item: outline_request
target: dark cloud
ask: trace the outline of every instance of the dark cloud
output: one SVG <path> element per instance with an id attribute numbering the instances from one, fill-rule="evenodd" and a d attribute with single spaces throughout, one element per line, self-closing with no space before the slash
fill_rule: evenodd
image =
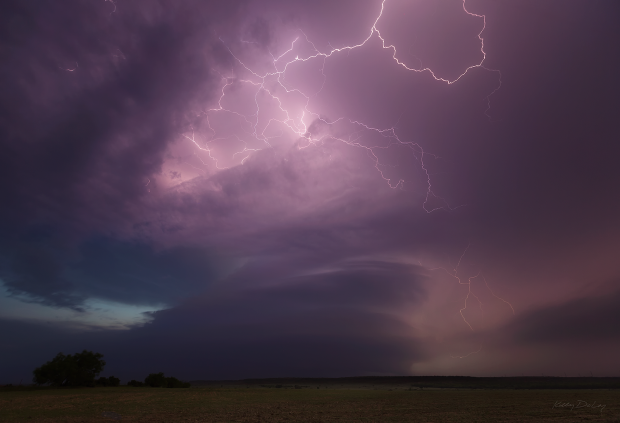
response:
<path id="1" fill-rule="evenodd" d="M 199 54 L 218 42 L 213 33 L 213 20 L 231 13 L 225 9 L 235 10 L 234 1 L 225 7 L 216 3 L 195 11 L 191 4 L 172 6 L 164 13 L 165 3 L 139 2 L 120 15 L 105 13 L 106 4 L 75 2 L 60 7 L 49 2 L 35 5 L 6 4 L 4 47 L 3 83 L 6 87 L 3 102 L 2 140 L 7 152 L 3 157 L 2 166 L 5 196 L 15 207 L 6 212 L 27 213 L 33 219 L 48 221 L 90 217 L 98 223 L 130 211 L 133 203 L 146 193 L 147 177 L 159 171 L 165 146 L 185 123 L 182 117 L 196 102 L 212 95 L 213 81 L 211 74 L 214 57 Z"/>
<path id="2" fill-rule="evenodd" d="M 198 332 L 202 334 L 193 347 L 204 351 L 208 344 L 207 360 L 200 372 L 217 377 L 241 377 L 245 374 L 256 376 L 275 374 L 286 376 L 297 374 L 338 375 L 362 373 L 366 374 L 404 371 L 422 350 L 413 337 L 414 331 L 397 316 L 397 310 L 419 303 L 423 295 L 415 267 L 386 263 L 371 263 L 365 262 L 332 267 L 316 274 L 304 275 L 303 269 L 295 269 L 298 276 L 282 275 L 281 265 L 256 268 L 252 266 L 217 290 L 175 309 L 155 313 L 154 322 L 135 332 L 137 336 L 159 336 L 176 328 L 187 334 Z M 170 334 L 172 341 L 185 342 L 185 334 Z M 330 363 L 325 365 L 327 356 Z"/>
<path id="3" fill-rule="evenodd" d="M 559 305 L 549 306 L 528 312 L 520 316 L 506 328 L 516 342 L 533 343 L 546 343 L 550 344 L 565 343 L 577 345 L 593 341 L 616 341 L 620 333 L 620 292 L 616 292 L 603 296 L 578 298 Z M 617 286 L 617 282 L 613 285 Z"/>
<path id="4" fill-rule="evenodd" d="M 615 54 L 620 8 L 607 2 L 466 1 L 468 12 L 487 16 L 484 33 L 485 68 L 472 68 L 452 85 L 398 65 L 394 57 L 412 67 L 430 66 L 438 77 L 454 79 L 483 58 L 479 36 L 484 19 L 464 12 L 462 3 L 387 1 L 378 29 L 396 51 L 385 47 L 375 32 L 362 47 L 320 56 L 335 47 L 364 43 L 381 8 L 382 1 L 139 1 L 131 2 L 3 2 L 0 11 L 0 278 L 9 295 L 24 301 L 77 312 L 83 324 L 50 323 L 49 337 L 39 323 L 1 320 L 10 335 L 10 358 L 25 369 L 42 359 L 43 353 L 21 361 L 19 352 L 45 344 L 46 360 L 59 351 L 101 349 L 110 363 L 130 377 L 143 377 L 130 372 L 173 371 L 181 377 L 324 376 L 409 373 L 412 369 L 460 369 L 442 360 L 449 350 L 475 350 L 489 344 L 489 355 L 476 371 L 502 373 L 497 356 L 535 366 L 512 349 L 581 343 L 580 352 L 594 358 L 593 344 L 615 346 L 618 294 L 596 297 L 601 281 L 618 281 L 618 142 L 618 58 Z M 151 313 L 152 322 L 120 332 L 85 324 L 96 299 L 131 306 L 162 304 L 169 308 Z M 279 77 L 273 73 L 298 56 Z M 462 315 L 474 323 L 471 334 Z M 156 351 L 145 360 L 141 351 Z"/>
<path id="5" fill-rule="evenodd" d="M 135 305 L 172 305 L 194 293 L 203 291 L 212 283 L 231 271 L 234 263 L 224 255 L 204 247 L 187 245 L 157 251 L 150 243 L 123 241 L 106 238 L 94 238 L 84 242 L 78 249 L 76 255 L 71 257 L 64 252 L 56 253 L 48 248 L 25 245 L 16 250 L 3 268 L 1 275 L 9 292 L 16 297 L 27 301 L 62 307 L 69 307 L 79 311 L 84 311 L 83 303 L 85 299 L 92 297 Z"/>
<path id="6" fill-rule="evenodd" d="M 100 350 L 114 361 L 116 356 L 123 355 L 123 361 L 115 363 L 115 370 L 121 377 L 140 377 L 156 368 L 188 378 L 200 377 L 219 378 L 310 375 L 327 376 L 407 372 L 412 363 L 424 356 L 424 347 L 415 337 L 415 330 L 397 313 L 421 303 L 425 296 L 419 267 L 386 262 L 331 263 L 320 271 L 296 268 L 283 271 L 283 266 L 277 262 L 267 265 L 263 263 L 249 264 L 221 284 L 212 287 L 207 293 L 171 309 L 153 313 L 153 322 L 127 332 L 105 331 L 72 332 L 68 327 L 46 335 L 37 325 L 19 324 L 25 328 L 17 332 L 9 321 L 1 323 L 13 329 L 7 332 L 7 352 L 24 368 L 37 364 L 31 356 L 20 360 L 12 355 L 34 342 L 47 344 L 46 351 L 50 355 L 56 349 L 86 344 Z"/>
<path id="7" fill-rule="evenodd" d="M 131 304 L 173 304 L 195 292 L 203 291 L 211 283 L 220 278 L 230 267 L 225 258 L 212 251 L 200 247 L 184 246 L 155 252 L 152 247 L 146 244 L 123 242 L 109 239 L 96 239 L 88 242 L 81 248 L 81 260 L 68 268 L 74 280 L 82 284 L 82 289 L 90 295 Z"/>
<path id="8" fill-rule="evenodd" d="M 75 288 L 74 284 L 64 277 L 62 266 L 52 252 L 41 248 L 22 246 L 14 255 L 3 269 L 1 274 L 11 294 L 16 295 L 27 293 L 25 300 L 39 302 L 48 305 L 64 307 L 70 307 L 76 310 L 81 310 L 80 305 L 85 298 L 72 292 Z"/>
<path id="9" fill-rule="evenodd" d="M 4 153 L 0 159 L 0 187 L 4 203 L 12 205 L 2 209 L 5 253 L 12 276 L 5 276 L 5 283 L 12 289 L 60 306 L 75 305 L 79 298 L 71 295 L 72 284 L 62 276 L 62 260 L 73 254 L 70 247 L 80 241 L 76 236 L 116 233 L 132 221 L 142 207 L 150 177 L 160 171 L 166 146 L 187 124 L 183 117 L 197 102 L 211 97 L 213 88 L 212 67 L 218 58 L 201 54 L 219 42 L 214 34 L 215 21 L 233 16 L 238 2 L 215 3 L 199 8 L 189 3 L 182 5 L 145 1 L 126 6 L 122 14 L 110 11 L 110 4 L 75 2 L 60 5 L 50 2 L 27 5 L 17 2 L 4 2 L 2 86 L 0 136 Z M 34 252 L 30 246 L 14 249 L 11 245 L 41 227 L 48 228 L 47 246 Z"/>

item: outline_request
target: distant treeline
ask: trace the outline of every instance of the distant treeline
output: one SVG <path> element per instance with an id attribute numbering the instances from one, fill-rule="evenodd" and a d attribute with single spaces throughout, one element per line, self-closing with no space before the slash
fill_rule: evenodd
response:
<path id="1" fill-rule="evenodd" d="M 233 380 L 197 380 L 191 381 L 193 386 L 217 387 L 264 386 L 276 387 L 281 386 L 301 386 L 333 388 L 353 386 L 371 388 L 426 389 L 620 389 L 620 377 L 547 377 L 543 376 L 501 377 L 440 376 L 373 376 L 371 377 L 316 378 L 276 378 Z"/>
<path id="2" fill-rule="evenodd" d="M 139 387 L 148 386 L 152 387 L 175 388 L 188 388 L 192 385 L 187 382 L 183 382 L 174 377 L 165 377 L 163 373 L 152 373 L 147 376 L 143 382 L 132 380 L 127 383 L 128 386 Z"/>
<path id="3" fill-rule="evenodd" d="M 106 363 L 102 354 L 84 350 L 80 353 L 66 355 L 59 353 L 52 359 L 33 371 L 33 382 L 37 385 L 47 385 L 55 387 L 69 386 L 78 387 L 92 387 L 96 386 L 109 387 L 115 387 L 120 385 L 120 379 L 113 376 L 96 378 L 103 370 Z M 126 385 L 133 386 L 143 386 L 173 388 L 187 388 L 192 385 L 172 377 L 165 377 L 163 373 L 150 373 L 143 382 L 131 381 Z"/>

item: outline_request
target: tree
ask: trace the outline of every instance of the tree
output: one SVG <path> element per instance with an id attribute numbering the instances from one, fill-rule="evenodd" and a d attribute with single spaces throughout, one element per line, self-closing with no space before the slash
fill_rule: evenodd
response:
<path id="1" fill-rule="evenodd" d="M 144 381 L 144 384 L 148 386 L 155 387 L 161 387 L 165 385 L 165 379 L 164 373 L 160 372 L 161 373 L 152 373 L 147 376 Z"/>
<path id="2" fill-rule="evenodd" d="M 34 376 L 33 381 L 37 384 L 50 384 L 53 386 L 94 386 L 95 378 L 102 372 L 105 365 L 102 354 L 85 350 L 81 353 L 65 355 L 62 353 L 58 353 L 55 358 L 33 371 Z"/>

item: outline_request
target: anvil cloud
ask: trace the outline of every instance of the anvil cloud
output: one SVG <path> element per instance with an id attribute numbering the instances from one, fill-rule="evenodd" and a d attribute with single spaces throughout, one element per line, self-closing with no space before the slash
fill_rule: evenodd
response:
<path id="1" fill-rule="evenodd" d="M 0 383 L 18 382 L 55 353 L 92 349 L 105 354 L 109 372 L 124 378 L 140 378 L 151 371 L 165 371 L 186 379 L 399 374 L 576 374 L 619 375 L 620 231 L 618 93 L 620 7 L 610 2 L 563 1 L 421 0 L 260 1 L 77 1 L 5 2 L 0 7 L 0 315 Z"/>

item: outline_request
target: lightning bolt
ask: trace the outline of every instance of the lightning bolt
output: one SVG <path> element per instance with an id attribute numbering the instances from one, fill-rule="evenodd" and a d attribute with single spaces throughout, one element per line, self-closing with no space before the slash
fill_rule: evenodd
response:
<path id="1" fill-rule="evenodd" d="M 468 301 L 471 295 L 475 298 L 478 303 L 481 312 L 484 313 L 483 304 L 479 297 L 472 291 L 472 281 L 480 277 L 484 282 L 485 286 L 492 296 L 503 302 L 509 306 L 514 316 L 515 314 L 515 310 L 511 303 L 494 293 L 490 287 L 485 277 L 480 272 L 474 276 L 468 277 L 466 282 L 461 279 L 462 278 L 459 274 L 459 268 L 466 254 L 473 245 L 469 243 L 459 258 L 458 262 L 451 270 L 444 267 L 439 267 L 431 268 L 430 271 L 440 270 L 444 272 L 455 279 L 459 285 L 467 285 L 468 290 L 464 300 L 464 305 L 459 311 L 462 319 L 472 332 L 474 332 L 474 328 L 464 315 L 464 311 L 468 309 Z M 465 358 L 482 350 L 482 345 L 477 351 L 471 352 L 463 356 L 450 356 L 453 358 Z"/>
<path id="2" fill-rule="evenodd" d="M 492 291 L 487 282 L 483 275 L 482 277 L 485 283 L 485 285 L 491 294 L 496 298 L 500 300 L 508 305 L 512 311 L 513 315 L 515 315 L 516 314 L 514 308 L 511 303 L 510 303 L 504 299 L 498 296 Z"/>
<path id="3" fill-rule="evenodd" d="M 405 180 L 401 179 L 394 181 L 386 176 L 377 153 L 394 145 L 408 146 L 426 176 L 426 195 L 422 205 L 427 214 L 439 210 L 453 210 L 461 206 L 451 207 L 446 200 L 433 192 L 430 174 L 425 159 L 429 157 L 440 159 L 435 155 L 425 151 L 419 143 L 401 140 L 396 132 L 395 126 L 387 128 L 377 128 L 360 121 L 341 117 L 330 122 L 318 113 L 309 109 L 310 100 L 324 89 L 327 78 L 325 67 L 328 60 L 337 54 L 361 48 L 375 37 L 380 40 L 382 48 L 392 51 L 391 59 L 407 71 L 415 73 L 427 72 L 437 81 L 450 85 L 454 84 L 475 68 L 479 68 L 498 74 L 498 86 L 486 96 L 487 107 L 484 113 L 489 119 L 490 98 L 501 86 L 501 71 L 485 67 L 486 54 L 482 35 L 486 27 L 486 16 L 467 11 L 465 0 L 461 4 L 465 14 L 482 19 L 483 25 L 478 35 L 482 57 L 479 63 L 469 66 L 453 80 L 440 77 L 429 67 L 412 68 L 398 59 L 397 47 L 388 43 L 378 27 L 388 0 L 382 0 L 380 11 L 368 32 L 367 37 L 358 44 L 335 48 L 331 46 L 329 52 L 320 52 L 303 31 L 299 30 L 300 35 L 293 39 L 287 49 L 277 56 L 269 51 L 271 71 L 258 72 L 235 54 L 221 37 L 220 40 L 236 63 L 247 73 L 248 77 L 236 77 L 234 70 L 225 76 L 219 73 L 222 83 L 221 90 L 216 107 L 205 110 L 209 135 L 203 146 L 197 142 L 194 134 L 185 137 L 201 150 L 207 153 L 210 160 L 214 161 L 217 169 L 222 169 L 209 144 L 225 138 L 219 137 L 211 125 L 210 117 L 225 114 L 236 116 L 247 126 L 246 136 L 263 144 L 265 148 L 271 148 L 270 137 L 264 133 L 272 122 L 278 122 L 300 138 L 299 149 L 320 144 L 329 138 L 353 147 L 364 149 L 374 162 L 374 167 L 391 188 L 404 189 Z M 508 305 L 514 314 L 514 308 L 509 302 L 495 294 L 481 273 L 464 279 L 459 273 L 459 267 L 471 245 L 470 243 L 462 253 L 455 267 L 451 269 L 441 267 L 430 270 L 442 270 L 456 280 L 459 285 L 467 285 L 467 293 L 459 312 L 463 321 L 473 333 L 475 329 L 466 317 L 465 313 L 473 298 L 483 313 L 483 303 L 472 287 L 475 280 L 482 279 L 489 292 L 495 297 Z M 311 95 L 285 83 L 287 71 L 296 63 L 307 63 L 318 59 L 323 80 L 319 89 Z M 239 86 L 244 86 L 254 92 L 254 105 L 252 113 L 246 114 L 225 105 L 227 93 Z M 328 128 L 335 128 L 339 125 L 347 125 L 354 128 L 345 136 L 337 136 L 334 129 L 327 134 L 317 136 L 305 123 L 306 117 Z M 261 130 L 258 123 L 262 111 L 259 95 L 264 95 L 277 105 L 276 109 L 282 118 L 271 116 Z M 303 100 L 301 116 L 296 116 L 294 111 L 285 105 L 283 95 L 296 95 Z M 248 148 L 248 141 L 234 134 L 235 139 L 245 146 L 232 155 L 243 155 L 242 164 L 251 153 L 262 148 Z M 374 135 L 380 141 L 370 145 L 363 144 L 363 139 L 368 132 Z M 311 53 L 302 56 L 294 51 L 302 43 L 310 47 Z M 481 351 L 482 345 L 478 350 L 457 358 L 464 358 Z M 440 205 L 429 207 L 432 199 L 438 201 Z M 244 44 L 258 44 L 251 41 L 240 40 Z"/>
<path id="4" fill-rule="evenodd" d="M 400 140 L 394 126 L 387 128 L 375 128 L 362 122 L 341 117 L 335 120 L 330 121 L 308 108 L 311 96 L 294 87 L 288 87 L 285 83 L 286 73 L 293 64 L 317 59 L 322 61 L 321 73 L 324 81 L 320 89 L 312 95 L 317 95 L 323 90 L 327 76 L 325 72 L 325 62 L 335 54 L 360 48 L 368 43 L 374 36 L 379 39 L 383 48 L 392 50 L 392 59 L 408 71 L 417 73 L 428 72 L 435 80 L 452 85 L 473 69 L 480 68 L 500 74 L 498 87 L 486 97 L 487 103 L 486 115 L 490 107 L 490 98 L 501 85 L 501 75 L 499 71 L 483 67 L 486 56 L 482 34 L 486 27 L 486 16 L 468 12 L 464 0 L 462 6 L 465 14 L 483 19 L 483 26 L 478 35 L 481 45 L 482 58 L 480 63 L 468 67 L 456 78 L 451 80 L 439 77 L 428 67 L 419 69 L 411 68 L 398 59 L 397 48 L 393 45 L 388 45 L 377 26 L 383 15 L 387 0 L 382 0 L 380 11 L 372 25 L 366 38 L 358 44 L 337 48 L 330 47 L 330 51 L 325 53 L 318 50 L 303 32 L 291 42 L 290 47 L 277 57 L 270 52 L 272 70 L 260 73 L 244 62 L 228 47 L 223 39 L 220 40 L 236 63 L 251 76 L 245 79 L 237 78 L 232 70 L 229 75 L 220 75 L 222 83 L 220 96 L 215 107 L 208 109 L 203 112 L 207 117 L 208 133 L 202 145 L 196 140 L 195 134 L 183 136 L 195 145 L 201 151 L 206 152 L 209 159 L 215 162 L 216 169 L 222 169 L 210 146 L 213 142 L 231 140 L 242 144 L 243 148 L 231 156 L 242 156 L 241 165 L 254 152 L 271 147 L 270 138 L 264 133 L 274 121 L 285 126 L 303 142 L 298 144 L 298 148 L 305 148 L 311 145 L 318 145 L 329 139 L 342 142 L 350 146 L 365 149 L 381 177 L 394 189 L 404 189 L 405 179 L 393 180 L 386 175 L 377 153 L 396 145 L 408 147 L 426 175 L 426 193 L 423 205 L 424 210 L 429 213 L 439 210 L 453 210 L 464 205 L 453 207 L 443 198 L 433 192 L 430 173 L 425 162 L 426 157 L 440 158 L 436 155 L 426 152 L 419 143 Z M 244 85 L 254 91 L 252 114 L 245 114 L 224 105 L 227 94 L 230 90 Z M 237 135 L 226 137 L 218 136 L 209 119 L 221 115 L 233 115 L 241 119 L 246 129 L 243 137 Z M 317 136 L 311 132 L 304 121 L 309 118 L 327 128 L 335 128 L 344 124 L 358 128 L 346 136 L 336 136 L 333 132 Z M 262 111 L 259 96 L 265 96 L 276 104 L 278 113 L 283 117 L 279 118 L 271 116 L 260 131 L 258 126 Z M 284 103 L 282 95 L 294 95 L 302 99 L 303 106 L 301 116 L 297 116 Z M 368 132 L 383 141 L 381 145 L 364 145 L 361 140 Z M 304 41 L 311 49 L 311 53 L 301 57 L 294 53 L 296 45 Z M 250 142 L 258 142 L 259 148 L 248 148 Z M 245 44 L 258 44 L 254 42 L 240 40 Z M 435 206 L 431 206 L 431 200 L 435 200 Z"/>
<path id="5" fill-rule="evenodd" d="M 478 296 L 472 291 L 472 281 L 480 276 L 483 280 L 488 291 L 496 298 L 508 305 L 514 316 L 515 310 L 511 303 L 500 297 L 493 292 L 484 277 L 480 272 L 474 276 L 468 277 L 466 283 L 461 279 L 462 277 L 458 274 L 460 265 L 469 249 L 470 249 L 473 244 L 469 243 L 461 255 L 456 265 L 453 269 L 448 269 L 444 267 L 439 267 L 431 268 L 430 271 L 441 270 L 458 281 L 458 285 L 467 285 L 468 291 L 464 301 L 464 305 L 459 312 L 464 322 L 470 329 L 473 333 L 474 329 L 463 313 L 467 308 L 470 295 L 476 299 L 479 305 L 481 312 L 484 312 L 482 308 L 482 302 Z"/>
<path id="6" fill-rule="evenodd" d="M 271 140 L 282 135 L 270 136 L 266 134 L 272 123 L 280 124 L 298 138 L 297 149 L 320 145 L 327 140 L 334 140 L 356 148 L 364 149 L 372 160 L 381 178 L 393 189 L 404 189 L 405 179 L 392 180 L 383 169 L 386 165 L 381 163 L 378 153 L 395 145 L 407 147 L 418 162 L 426 178 L 426 194 L 422 207 L 428 214 L 440 210 L 453 210 L 464 205 L 453 207 L 433 191 L 430 171 L 427 166 L 426 158 L 441 159 L 436 155 L 425 151 L 419 143 L 400 139 L 394 125 L 387 128 L 377 128 L 360 121 L 341 117 L 334 120 L 329 120 L 316 111 L 309 110 L 310 100 L 324 89 L 328 77 L 325 72 L 326 62 L 339 53 L 350 52 L 364 46 L 374 38 L 379 40 L 382 48 L 392 52 L 391 59 L 399 66 L 412 73 L 428 73 L 438 82 L 453 85 L 474 69 L 480 68 L 498 74 L 498 85 L 486 97 L 487 107 L 483 114 L 490 118 L 491 96 L 502 87 L 501 71 L 484 66 L 488 54 L 484 51 L 484 39 L 482 35 L 486 28 L 486 16 L 467 11 L 466 0 L 462 0 L 462 9 L 467 15 L 482 19 L 482 28 L 478 34 L 482 58 L 479 63 L 466 67 L 454 80 L 439 77 L 430 67 L 412 68 L 400 60 L 396 46 L 387 42 L 378 27 L 388 0 L 382 0 L 380 11 L 369 30 L 367 37 L 357 44 L 336 48 L 329 45 L 329 51 L 321 52 L 303 31 L 299 30 L 300 35 L 292 40 L 289 48 L 277 56 L 270 52 L 270 70 L 259 72 L 236 55 L 220 36 L 219 40 L 237 64 L 248 76 L 237 75 L 233 68 L 226 75 L 214 69 L 221 81 L 220 93 L 215 106 L 201 111 L 206 119 L 206 129 L 197 135 L 192 127 L 190 134 L 181 135 L 197 149 L 194 155 L 203 167 L 213 163 L 218 171 L 228 168 L 222 165 L 212 145 L 219 142 L 234 142 L 243 145 L 231 155 L 238 158 L 241 165 L 255 152 L 272 147 Z M 464 280 L 459 273 L 459 267 L 472 244 L 468 244 L 454 268 L 438 267 L 429 270 L 442 270 L 457 281 L 458 285 L 467 285 L 468 289 L 463 306 L 459 311 L 464 322 L 473 333 L 474 328 L 464 314 L 473 296 L 482 311 L 483 303 L 472 289 L 473 282 L 482 278 L 487 290 L 496 298 L 507 304 L 514 314 L 514 306 L 493 292 L 484 276 L 479 273 Z M 306 63 L 319 60 L 322 84 L 315 93 L 307 93 L 286 83 L 286 74 L 295 63 Z M 225 103 L 231 92 L 241 87 L 249 89 L 253 94 L 252 112 L 245 112 Z M 241 123 L 240 132 L 227 136 L 219 134 L 211 123 L 224 118 L 237 118 Z M 266 99 L 275 105 L 276 114 L 270 116 L 259 126 L 265 112 L 261 105 Z M 296 96 L 302 101 L 299 114 L 285 102 L 285 96 Z M 310 54 L 300 55 L 294 51 L 302 42 L 310 47 Z M 345 135 L 337 135 L 339 127 L 353 128 Z M 330 130 L 326 133 L 317 133 L 313 127 L 319 125 Z M 478 350 L 463 356 L 455 356 L 452 358 L 464 358 L 483 350 L 481 345 Z M 363 141 L 370 135 L 374 142 L 369 145 Z M 245 45 L 259 44 L 251 41 L 239 40 Z M 106 0 L 114 6 L 112 13 L 116 12 L 115 0 Z M 74 69 L 63 69 L 72 73 L 78 67 L 77 61 Z M 431 200 L 435 200 L 441 205 L 431 206 Z M 120 56 L 113 55 L 117 58 L 126 58 L 119 49 Z M 197 153 L 206 154 L 206 162 Z M 306 122 L 312 122 L 309 128 Z M 185 163 L 196 168 L 190 162 Z"/>
<path id="7" fill-rule="evenodd" d="M 455 356 L 451 355 L 450 357 L 456 359 L 461 359 L 466 358 L 474 354 L 476 354 L 482 351 L 482 345 L 481 345 L 478 350 L 476 350 L 462 356 Z"/>
<path id="8" fill-rule="evenodd" d="M 393 53 L 392 58 L 400 65 L 409 71 L 420 72 L 429 72 L 435 80 L 447 83 L 449 85 L 451 85 L 458 81 L 471 70 L 477 68 L 481 68 L 487 71 L 497 73 L 498 75 L 498 85 L 490 94 L 486 96 L 487 104 L 487 108 L 485 111 L 485 115 L 490 118 L 488 112 L 490 109 L 490 98 L 495 92 L 501 88 L 501 73 L 499 70 L 487 68 L 483 65 L 487 56 L 484 50 L 484 40 L 482 34 L 486 28 L 486 16 L 469 12 L 466 7 L 466 0 L 462 0 L 462 7 L 465 13 L 471 16 L 483 19 L 483 26 L 477 37 L 480 41 L 480 50 L 482 54 L 482 59 L 478 64 L 469 66 L 456 78 L 451 80 L 438 77 L 432 69 L 427 67 L 418 69 L 408 67 L 406 64 L 398 60 L 396 56 L 397 52 L 396 47 L 392 45 L 387 45 L 385 40 L 376 26 L 383 13 L 386 0 L 383 0 L 380 15 L 374 23 L 370 36 L 364 43 L 372 36 L 373 32 L 376 32 L 382 43 L 384 49 L 392 49 Z"/>

